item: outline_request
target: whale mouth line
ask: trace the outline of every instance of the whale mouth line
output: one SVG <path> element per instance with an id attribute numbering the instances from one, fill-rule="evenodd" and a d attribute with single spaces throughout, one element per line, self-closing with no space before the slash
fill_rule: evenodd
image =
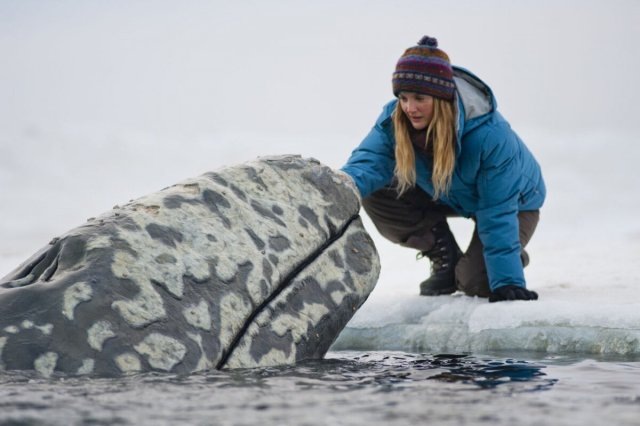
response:
<path id="1" fill-rule="evenodd" d="M 302 271 L 324 253 L 327 249 L 344 235 L 352 223 L 360 217 L 358 213 L 350 218 L 339 228 L 335 234 L 330 236 L 328 239 L 288 273 L 270 295 L 259 305 L 254 309 L 252 313 L 248 316 L 243 325 L 235 336 L 217 364 L 215 368 L 219 370 L 223 369 L 228 360 L 232 355 L 241 340 L 260 313 L 272 303 L 291 283 Z"/>

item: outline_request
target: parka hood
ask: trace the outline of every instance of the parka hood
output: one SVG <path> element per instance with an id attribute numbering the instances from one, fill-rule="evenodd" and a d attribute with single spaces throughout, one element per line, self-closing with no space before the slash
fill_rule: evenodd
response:
<path id="1" fill-rule="evenodd" d="M 463 68 L 454 66 L 454 81 L 456 85 L 456 95 L 458 110 L 458 127 L 457 132 L 459 144 L 465 134 L 480 125 L 489 118 L 490 113 L 494 112 L 497 107 L 497 103 L 489 86 L 469 71 Z"/>

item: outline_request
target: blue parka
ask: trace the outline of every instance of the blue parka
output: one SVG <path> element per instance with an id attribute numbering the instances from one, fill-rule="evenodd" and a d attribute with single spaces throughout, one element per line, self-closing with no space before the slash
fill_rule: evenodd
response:
<path id="1" fill-rule="evenodd" d="M 484 248 L 484 254 L 491 290 L 509 284 L 526 287 L 520 253 L 518 211 L 538 210 L 542 206 L 546 192 L 545 186 L 539 165 L 531 153 L 496 108 L 496 101 L 489 87 L 477 77 L 463 68 L 453 67 L 456 86 L 457 122 L 456 162 L 449 193 L 441 196 L 438 201 L 449 206 L 463 216 L 475 218 L 478 232 Z M 363 198 L 375 191 L 392 183 L 395 165 L 395 140 L 391 115 L 397 104 L 395 100 L 384 106 L 383 111 L 371 131 L 354 151 L 342 170 L 353 178 Z M 433 196 L 432 169 L 431 160 L 416 152 L 416 184 L 428 194 Z"/>

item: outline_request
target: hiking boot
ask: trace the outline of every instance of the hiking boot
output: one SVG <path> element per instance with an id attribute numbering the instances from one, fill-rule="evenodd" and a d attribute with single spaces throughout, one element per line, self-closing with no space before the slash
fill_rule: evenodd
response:
<path id="1" fill-rule="evenodd" d="M 458 245 L 446 222 L 440 222 L 431 229 L 435 237 L 435 243 L 431 250 L 420 252 L 417 257 L 428 257 L 431 263 L 431 276 L 420 284 L 420 295 L 431 296 L 451 294 L 457 290 L 455 282 L 455 267 L 462 254 Z"/>

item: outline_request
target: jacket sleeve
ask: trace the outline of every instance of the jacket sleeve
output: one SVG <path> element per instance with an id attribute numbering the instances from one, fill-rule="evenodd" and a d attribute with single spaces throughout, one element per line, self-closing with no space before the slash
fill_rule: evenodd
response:
<path id="1" fill-rule="evenodd" d="M 491 290 L 510 284 L 526 287 L 522 263 L 520 255 L 521 251 L 519 236 L 518 203 L 521 174 L 517 140 L 510 130 L 506 132 L 495 130 L 487 135 L 483 145 L 482 161 L 477 183 L 479 199 L 479 208 L 476 213 L 478 232 L 484 248 L 484 256 Z"/>
<path id="2" fill-rule="evenodd" d="M 372 129 L 357 148 L 355 148 L 347 162 L 341 169 L 353 178 L 363 199 L 375 191 L 391 183 L 395 166 L 394 145 L 391 134 L 390 112 L 392 104 L 388 104 Z"/>

